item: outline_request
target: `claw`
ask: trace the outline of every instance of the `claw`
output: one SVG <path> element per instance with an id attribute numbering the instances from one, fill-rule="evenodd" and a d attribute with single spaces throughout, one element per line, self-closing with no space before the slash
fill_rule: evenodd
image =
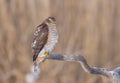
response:
<path id="1" fill-rule="evenodd" d="M 49 52 L 44 52 L 44 54 L 47 58 L 48 57 L 50 56 L 49 53 Z"/>

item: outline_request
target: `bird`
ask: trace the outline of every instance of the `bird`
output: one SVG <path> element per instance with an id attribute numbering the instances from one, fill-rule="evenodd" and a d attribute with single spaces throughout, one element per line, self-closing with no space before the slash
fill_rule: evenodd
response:
<path id="1" fill-rule="evenodd" d="M 44 20 L 41 24 L 37 26 L 35 30 L 34 35 L 33 41 L 31 45 L 33 53 L 33 62 L 34 62 L 38 63 L 43 62 L 45 61 L 47 57 L 50 57 L 50 51 L 51 53 L 55 45 L 58 41 L 58 33 L 56 27 L 56 21 L 54 17 L 48 17 L 48 18 Z"/>

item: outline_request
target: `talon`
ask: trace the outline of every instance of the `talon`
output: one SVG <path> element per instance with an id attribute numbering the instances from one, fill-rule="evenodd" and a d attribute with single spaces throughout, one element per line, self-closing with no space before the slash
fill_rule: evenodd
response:
<path id="1" fill-rule="evenodd" d="M 47 57 L 49 57 L 49 52 L 44 52 L 44 55 Z"/>

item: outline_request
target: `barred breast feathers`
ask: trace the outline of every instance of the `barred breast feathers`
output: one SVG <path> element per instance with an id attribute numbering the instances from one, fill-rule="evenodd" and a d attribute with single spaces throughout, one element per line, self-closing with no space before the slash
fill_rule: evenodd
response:
<path id="1" fill-rule="evenodd" d="M 53 50 L 55 45 L 58 41 L 58 35 L 56 27 L 56 24 L 51 24 L 53 25 L 49 25 L 49 32 L 48 39 L 47 43 L 44 48 L 45 48 L 46 51 L 51 52 Z"/>

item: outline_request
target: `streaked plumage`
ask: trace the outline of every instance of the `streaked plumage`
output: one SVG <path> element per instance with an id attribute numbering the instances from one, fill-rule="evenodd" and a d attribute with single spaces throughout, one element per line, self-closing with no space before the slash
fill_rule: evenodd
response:
<path id="1" fill-rule="evenodd" d="M 49 54 L 53 49 L 58 40 L 58 34 L 56 28 L 55 18 L 51 17 L 50 17 L 46 19 L 43 23 L 38 26 L 37 27 L 34 34 L 34 39 L 32 44 L 33 54 L 33 61 L 35 61 L 39 58 L 40 58 L 44 59 L 42 61 L 47 57 L 49 56 Z"/>

